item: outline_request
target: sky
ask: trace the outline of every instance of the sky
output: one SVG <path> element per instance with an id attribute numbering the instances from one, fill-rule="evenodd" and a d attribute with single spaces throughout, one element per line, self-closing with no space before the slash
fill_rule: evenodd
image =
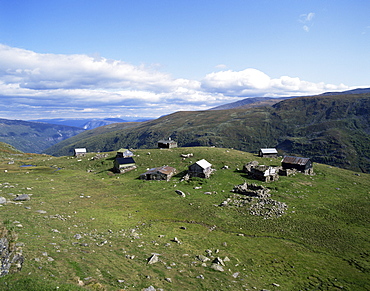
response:
<path id="1" fill-rule="evenodd" d="M 0 0 L 0 118 L 27 120 L 50 118 L 136 118 L 147 117 L 154 118 L 178 111 L 203 110 L 249 97 L 307 96 L 330 91 L 341 91 L 370 86 L 370 1 L 366 0 L 252 0 L 27 0 Z"/>

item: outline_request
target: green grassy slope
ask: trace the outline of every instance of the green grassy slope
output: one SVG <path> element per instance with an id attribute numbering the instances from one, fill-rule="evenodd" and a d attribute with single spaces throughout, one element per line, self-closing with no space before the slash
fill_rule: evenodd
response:
<path id="1" fill-rule="evenodd" d="M 225 148 L 195 147 L 168 150 L 150 149 L 134 150 L 138 169 L 121 175 L 111 174 L 115 152 L 110 152 L 105 159 L 93 159 L 93 152 L 83 159 L 35 155 L 31 157 L 18 156 L 11 165 L 4 159 L 0 164 L 1 196 L 11 199 L 16 194 L 27 193 L 32 195 L 31 200 L 20 204 L 7 204 L 0 208 L 1 222 L 18 234 L 18 242 L 24 243 L 23 252 L 26 259 L 21 272 L 0 278 L 0 290 L 64 290 L 139 290 L 151 286 L 168 290 L 249 290 L 369 290 L 370 252 L 369 230 L 370 204 L 369 200 L 370 180 L 368 175 L 315 163 L 315 176 L 296 175 L 291 177 L 281 177 L 279 181 L 268 184 L 248 179 L 239 169 L 247 162 L 257 160 L 262 164 L 279 165 L 280 159 L 261 159 L 249 153 Z M 285 215 L 271 219 L 251 215 L 248 207 L 219 207 L 220 203 L 231 196 L 232 187 L 245 181 L 257 183 L 271 188 L 272 199 L 286 203 L 289 207 Z M 202 157 L 212 163 L 216 171 L 208 180 L 179 181 L 189 165 Z M 170 182 L 138 180 L 138 176 L 148 168 L 170 164 L 180 172 Z M 210 260 L 203 264 L 196 256 L 210 254 L 215 257 L 227 258 L 223 272 L 212 270 Z M 160 261 L 150 266 L 146 261 L 154 253 L 159 254 Z M 182 159 L 180 154 L 194 153 L 194 158 Z M 187 197 L 180 197 L 174 190 L 182 190 Z M 31 164 L 36 166 L 22 169 L 21 164 Z M 176 236 L 181 244 L 172 241 Z M 230 169 L 221 169 L 226 164 Z"/>
<path id="2" fill-rule="evenodd" d="M 154 148 L 160 139 L 170 137 L 178 142 L 180 146 L 211 146 L 232 148 L 255 153 L 262 147 L 277 147 L 282 154 L 296 154 L 312 158 L 316 162 L 329 164 L 348 169 L 370 173 L 370 93 L 361 94 L 307 97 L 295 98 L 283 101 L 271 107 L 261 107 L 249 109 L 237 109 L 210 111 L 182 112 L 174 113 L 155 120 L 135 125 L 134 127 L 114 130 L 101 128 L 100 134 L 78 135 L 48 149 L 46 153 L 54 155 L 63 155 L 70 154 L 74 147 L 85 147 L 91 151 L 109 151 L 121 148 Z"/>

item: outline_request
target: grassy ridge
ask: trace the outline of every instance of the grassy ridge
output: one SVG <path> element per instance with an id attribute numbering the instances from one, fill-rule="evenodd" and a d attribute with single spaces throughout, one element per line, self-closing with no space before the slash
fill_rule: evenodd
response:
<path id="1" fill-rule="evenodd" d="M 122 148 L 155 148 L 158 140 L 169 137 L 177 141 L 181 147 L 202 146 L 213 146 L 227 148 L 232 148 L 255 153 L 262 147 L 277 147 L 281 153 L 290 155 L 294 154 L 309 157 L 316 162 L 328 164 L 356 171 L 370 172 L 370 93 L 360 94 L 293 98 L 278 103 L 271 107 L 260 107 L 248 109 L 239 109 L 186 112 L 177 112 L 155 120 L 127 127 L 118 124 L 115 130 L 101 128 L 98 135 L 95 131 L 71 138 L 49 148 L 46 153 L 54 155 L 67 155 L 72 153 L 74 147 L 85 147 L 91 151 L 110 151 Z"/>
<path id="2" fill-rule="evenodd" d="M 9 199 L 18 193 L 32 193 L 32 200 L 21 204 L 9 204 L 0 208 L 1 221 L 18 233 L 18 241 L 26 243 L 23 249 L 26 261 L 21 272 L 0 279 L 0 289 L 13 290 L 76 290 L 87 288 L 94 290 L 140 290 L 151 285 L 166 290 L 240 290 L 253 288 L 275 290 L 368 290 L 370 286 L 368 280 L 370 268 L 369 253 L 369 199 L 370 180 L 368 175 L 315 163 L 316 176 L 297 175 L 292 177 L 282 177 L 279 181 L 268 184 L 247 179 L 240 170 L 245 163 L 257 159 L 261 163 L 277 165 L 281 160 L 261 159 L 249 153 L 223 148 L 195 147 L 168 150 L 148 149 L 134 150 L 138 169 L 122 175 L 113 175 L 110 171 L 113 165 L 114 152 L 110 152 L 107 158 L 95 160 L 93 153 L 84 158 L 38 156 L 17 156 L 13 165 L 4 160 L 0 165 L 1 195 Z M 221 207 L 217 206 L 231 195 L 230 190 L 246 180 L 270 187 L 273 199 L 287 203 L 289 208 L 284 216 L 270 220 L 250 215 L 248 207 Z M 180 182 L 183 173 L 191 163 L 202 158 L 207 159 L 217 171 L 207 180 L 197 179 L 187 182 Z M 138 180 L 138 176 L 148 168 L 169 164 L 180 172 L 170 182 Z M 215 257 L 229 258 L 223 272 L 212 270 L 209 260 L 204 267 L 196 256 L 207 254 L 210 249 Z M 151 253 L 158 253 L 161 261 L 152 265 L 146 264 Z M 179 154 L 192 152 L 193 158 L 183 160 Z M 178 189 L 186 193 L 186 197 L 181 197 L 174 192 Z M 36 167 L 20 168 L 21 164 L 32 164 Z M 182 244 L 172 241 L 175 236 Z M 230 169 L 220 169 L 227 164 Z M 17 221 L 24 227 L 16 227 Z"/>

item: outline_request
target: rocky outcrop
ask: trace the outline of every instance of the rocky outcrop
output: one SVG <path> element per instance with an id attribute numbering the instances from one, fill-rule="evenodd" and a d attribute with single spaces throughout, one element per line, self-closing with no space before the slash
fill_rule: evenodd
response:
<path id="1" fill-rule="evenodd" d="M 1 237 L 0 238 L 0 278 L 10 273 L 20 271 L 22 267 L 24 260 L 22 253 L 22 247 L 21 249 L 22 244 L 15 242 L 16 238 L 15 234 L 11 234 L 4 228 L 0 230 Z"/>
<path id="2" fill-rule="evenodd" d="M 253 184 L 249 184 L 246 183 L 234 186 L 233 190 L 231 190 L 234 194 L 222 202 L 221 202 L 219 206 L 224 207 L 247 207 L 250 215 L 261 216 L 266 219 L 269 218 L 274 218 L 284 215 L 288 207 L 285 203 L 271 199 L 270 189 L 264 187 L 259 185 Z"/>

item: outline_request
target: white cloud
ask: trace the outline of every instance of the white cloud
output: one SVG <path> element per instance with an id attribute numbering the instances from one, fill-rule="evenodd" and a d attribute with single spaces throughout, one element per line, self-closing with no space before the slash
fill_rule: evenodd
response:
<path id="1" fill-rule="evenodd" d="M 264 73 L 255 69 L 248 69 L 241 71 L 226 71 L 209 74 L 205 77 L 202 83 L 202 88 L 207 91 L 212 92 L 218 92 L 228 96 L 248 97 L 257 96 L 281 96 L 304 95 L 318 94 L 323 92 L 328 89 L 333 90 L 342 90 L 349 89 L 349 87 L 342 85 L 338 86 L 334 85 L 326 85 L 323 83 L 315 83 L 303 81 L 296 77 L 283 76 L 276 79 L 272 79 Z"/>
<path id="2" fill-rule="evenodd" d="M 242 97 L 257 96 L 274 96 L 305 95 L 321 93 L 327 90 L 331 91 L 349 89 L 343 85 L 329 85 L 322 83 L 313 83 L 286 76 L 275 79 L 256 69 L 250 68 L 241 71 L 223 70 L 208 74 L 200 81 L 181 78 L 175 79 L 168 74 L 157 71 L 154 67 L 136 66 L 120 61 L 82 55 L 40 54 L 27 50 L 0 45 L 0 114 L 1 118 L 18 119 L 30 119 L 58 117 L 101 117 L 125 115 L 155 117 L 181 110 L 197 110 L 210 108 L 218 105 L 236 101 Z"/>
<path id="3" fill-rule="evenodd" d="M 304 31 L 309 32 L 311 27 L 313 26 L 313 24 L 312 22 L 315 16 L 315 13 L 311 12 L 307 14 L 301 14 L 299 18 L 299 21 L 304 24 L 302 27 Z"/>

